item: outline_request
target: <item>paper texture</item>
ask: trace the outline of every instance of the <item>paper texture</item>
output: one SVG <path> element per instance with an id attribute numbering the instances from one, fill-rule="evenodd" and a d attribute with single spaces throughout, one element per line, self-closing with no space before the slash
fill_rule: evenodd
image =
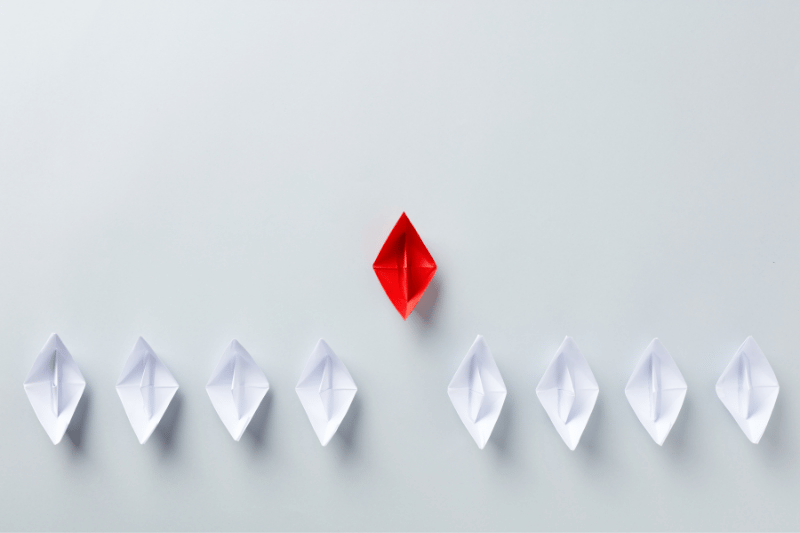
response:
<path id="1" fill-rule="evenodd" d="M 658 339 L 653 339 L 640 358 L 625 388 L 626 397 L 639 420 L 656 443 L 661 446 L 675 423 L 682 407 L 687 391 L 687 385 L 679 369 L 669 353 Z"/>
<path id="2" fill-rule="evenodd" d="M 448 394 L 453 405 L 461 420 L 480 449 L 484 448 L 490 437 L 502 409 L 508 391 L 489 348 L 480 334 L 479 334 L 459 366 L 448 387 Z"/>
<path id="3" fill-rule="evenodd" d="M 322 445 L 326 446 L 337 430 L 348 410 L 355 396 L 357 388 L 348 370 L 324 340 L 320 339 L 306 364 L 296 388 L 297 393 L 314 430 Z"/>
<path id="4" fill-rule="evenodd" d="M 716 385 L 717 395 L 736 421 L 749 440 L 756 444 L 760 441 L 769 421 L 779 392 L 779 386 L 774 371 L 753 337 L 748 337 L 740 347 L 720 377 Z"/>
<path id="5" fill-rule="evenodd" d="M 225 351 L 207 384 L 206 390 L 217 413 L 235 441 L 239 441 L 242 435 L 269 389 L 269 384 L 265 375 L 255 362 L 251 356 L 237 340 L 233 340 Z"/>
<path id="6" fill-rule="evenodd" d="M 572 338 L 567 336 L 552 359 L 536 389 L 536 393 L 556 429 L 570 450 L 574 450 L 577 446 L 595 405 L 599 390 L 596 380 L 588 364 Z"/>
<path id="7" fill-rule="evenodd" d="M 434 276 L 437 267 L 432 257 L 404 212 L 390 233 L 373 265 L 374 270 L 387 295 L 404 320 L 410 315 Z"/>
<path id="8" fill-rule="evenodd" d="M 132 427 L 140 443 L 144 444 L 157 426 L 178 389 L 178 384 L 170 372 L 157 356 L 151 347 L 140 337 L 136 343 L 125 364 L 116 386 L 117 391 Z"/>
<path id="9" fill-rule="evenodd" d="M 62 439 L 85 389 L 86 382 L 80 370 L 58 335 L 52 334 L 37 357 L 24 383 L 24 389 L 39 421 L 54 444 L 58 444 Z"/>

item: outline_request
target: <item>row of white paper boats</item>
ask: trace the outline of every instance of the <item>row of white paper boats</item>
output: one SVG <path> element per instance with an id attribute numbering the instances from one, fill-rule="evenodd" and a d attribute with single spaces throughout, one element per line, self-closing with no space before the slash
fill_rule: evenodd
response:
<path id="1" fill-rule="evenodd" d="M 575 449 L 592 413 L 599 391 L 597 382 L 586 360 L 572 339 L 566 336 L 536 388 L 539 399 L 559 434 L 570 449 Z M 768 361 L 753 338 L 749 336 L 735 354 L 716 384 L 716 393 L 751 442 L 758 443 L 769 421 L 779 390 L 777 379 Z M 53 333 L 38 356 L 24 384 L 25 391 L 38 418 L 53 443 L 61 442 L 86 386 L 82 373 L 58 335 Z M 662 445 L 679 415 L 687 390 L 687 385 L 676 363 L 658 339 L 654 339 L 643 353 L 625 389 L 626 396 L 636 415 L 656 443 Z M 507 395 L 507 388 L 484 338 L 479 335 L 458 368 L 448 387 L 448 394 L 460 418 L 481 450 L 489 440 Z M 139 338 L 125 364 L 116 386 L 117 391 L 132 427 L 140 443 L 144 443 L 156 428 L 178 389 L 178 382 L 144 339 Z M 295 388 L 318 439 L 324 447 L 336 432 L 354 399 L 357 388 L 348 370 L 324 340 L 319 340 L 308 361 Z M 248 352 L 235 339 L 227 348 L 205 388 L 216 411 L 233 438 L 238 442 L 269 388 L 268 380 Z"/>

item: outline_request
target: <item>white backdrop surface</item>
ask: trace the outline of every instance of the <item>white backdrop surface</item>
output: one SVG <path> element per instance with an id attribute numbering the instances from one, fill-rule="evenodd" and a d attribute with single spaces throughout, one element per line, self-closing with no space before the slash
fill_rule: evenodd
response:
<path id="1" fill-rule="evenodd" d="M 0 528 L 10 530 L 391 530 L 800 529 L 800 351 L 797 332 L 800 314 L 800 3 L 796 2 L 455 2 L 151 2 L 73 3 L 3 2 L 0 6 L 0 451 Z M 574 337 L 600 382 L 599 400 L 578 449 L 569 452 L 536 399 L 535 386 L 565 334 Z M 51 332 L 59 333 L 88 380 L 86 397 L 63 443 L 53 447 L 27 401 L 21 382 Z M 746 336 L 755 336 L 783 387 L 761 444 L 751 445 L 714 393 L 715 380 Z M 689 383 L 685 406 L 663 449 L 653 442 L 627 404 L 623 389 L 637 359 L 653 337 L 660 337 Z M 478 450 L 449 402 L 445 387 L 477 334 L 484 335 L 508 387 L 508 399 L 486 450 Z M 440 267 L 434 282 L 407 323 L 394 310 L 370 267 L 382 243 L 402 211 L 406 211 Z M 149 443 L 138 444 L 113 386 L 139 334 L 151 344 L 182 386 L 173 406 Z M 321 447 L 293 390 L 305 361 L 322 336 L 347 365 L 359 388 L 353 408 L 327 448 Z M 241 442 L 233 442 L 210 404 L 204 385 L 227 344 L 237 338 L 265 371 L 272 389 Z"/>

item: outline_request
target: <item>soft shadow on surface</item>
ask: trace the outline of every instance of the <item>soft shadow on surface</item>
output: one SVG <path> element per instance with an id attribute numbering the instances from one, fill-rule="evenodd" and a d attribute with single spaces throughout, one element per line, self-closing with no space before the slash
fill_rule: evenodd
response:
<path id="1" fill-rule="evenodd" d="M 164 415 L 155 430 L 152 436 L 157 442 L 162 456 L 166 458 L 175 454 L 176 448 L 176 443 L 183 406 L 183 396 L 182 391 L 178 390 L 169 405 Z"/>
<path id="2" fill-rule="evenodd" d="M 765 463 L 782 466 L 786 464 L 791 455 L 792 451 L 787 445 L 787 439 L 785 437 L 787 420 L 785 414 L 785 404 L 780 393 L 779 393 L 770 419 L 763 435 L 758 445 L 759 451 Z"/>
<path id="3" fill-rule="evenodd" d="M 72 419 L 66 431 L 66 435 L 72 444 L 74 455 L 79 456 L 85 455 L 86 451 L 86 445 L 84 441 L 86 431 L 87 415 L 91 401 L 91 393 L 89 387 L 87 386 L 77 406 Z"/>
<path id="4" fill-rule="evenodd" d="M 255 453 L 266 452 L 270 446 L 271 432 L 266 429 L 270 419 L 269 414 L 272 408 L 274 392 L 270 389 L 255 412 L 248 426 L 243 435 L 242 440 L 248 443 L 248 447 Z"/>
<path id="5" fill-rule="evenodd" d="M 358 440 L 362 407 L 360 397 L 357 393 L 344 419 L 329 444 L 335 451 L 341 462 L 346 463 L 351 463 L 360 459 L 361 453 Z"/>
<path id="6" fill-rule="evenodd" d="M 439 315 L 438 310 L 441 298 L 441 274 L 437 272 L 414 309 L 410 317 L 423 333 L 427 333 L 434 328 Z"/>
<path id="7" fill-rule="evenodd" d="M 604 400 L 602 395 L 598 395 L 593 411 L 589 419 L 586 427 L 576 449 L 583 456 L 590 458 L 592 463 L 599 465 L 604 463 L 604 459 L 607 454 L 603 445 L 603 440 L 605 437 L 603 426 L 605 415 L 605 409 Z"/>
<path id="8" fill-rule="evenodd" d="M 694 416 L 694 407 L 692 399 L 687 395 L 682 406 L 678 417 L 663 444 L 663 448 L 672 461 L 683 463 L 690 462 L 692 458 L 691 449 L 692 438 L 689 434 L 690 430 L 690 426 Z"/>
<path id="9" fill-rule="evenodd" d="M 584 472 L 584 481 L 610 493 L 620 491 L 619 481 L 623 476 L 625 461 L 620 461 L 615 453 L 614 440 L 621 435 L 617 433 L 609 434 L 609 421 L 606 401 L 602 393 L 598 397 L 595 407 L 576 450 L 572 451 Z"/>
<path id="10" fill-rule="evenodd" d="M 506 399 L 496 424 L 487 445 L 495 451 L 495 455 L 504 463 L 511 463 L 515 462 L 515 451 L 513 447 L 515 406 L 514 401 L 511 395 L 507 395 Z"/>

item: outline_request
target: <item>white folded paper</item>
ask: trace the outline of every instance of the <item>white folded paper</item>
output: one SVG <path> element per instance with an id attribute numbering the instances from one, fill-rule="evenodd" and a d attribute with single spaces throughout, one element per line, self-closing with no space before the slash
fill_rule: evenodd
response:
<path id="1" fill-rule="evenodd" d="M 567 336 L 557 351 L 536 388 L 536 394 L 556 429 L 570 450 L 574 450 L 578 444 L 595 405 L 599 390 L 596 380 L 586 360 L 571 337 Z"/>
<path id="2" fill-rule="evenodd" d="M 625 388 L 625 394 L 637 417 L 653 439 L 660 446 L 665 440 L 676 420 L 682 407 L 687 391 L 687 385 L 679 369 L 669 353 L 658 339 L 653 339 L 642 355 Z"/>
<path id="3" fill-rule="evenodd" d="M 39 421 L 54 444 L 58 444 L 62 439 L 85 389 L 86 382 L 80 370 L 58 335 L 52 334 L 37 357 L 24 383 L 24 389 Z"/>
<path id="4" fill-rule="evenodd" d="M 170 372 L 143 338 L 139 337 L 125 364 L 116 386 L 117 391 L 132 427 L 140 443 L 145 443 L 157 426 L 178 389 L 178 384 Z"/>
<path id="5" fill-rule="evenodd" d="M 502 409 L 508 391 L 489 348 L 480 334 L 479 334 L 459 366 L 448 387 L 448 394 L 461 420 L 480 449 L 484 448 L 490 437 Z"/>
<path id="6" fill-rule="evenodd" d="M 320 339 L 306 364 L 296 388 L 297 393 L 314 430 L 322 445 L 326 445 L 336 432 L 348 410 L 355 396 L 357 388 L 347 368 L 331 349 L 324 340 Z"/>
<path id="7" fill-rule="evenodd" d="M 269 389 L 269 384 L 265 375 L 250 355 L 237 340 L 233 340 L 223 354 L 206 387 L 207 392 L 215 409 L 223 423 L 235 440 L 239 441 L 243 433 L 249 424 L 255 412 Z"/>
<path id="8" fill-rule="evenodd" d="M 750 441 L 757 444 L 763 435 L 772 413 L 779 391 L 778 381 L 772 368 L 753 337 L 748 337 L 737 351 L 716 384 L 716 393 Z"/>

